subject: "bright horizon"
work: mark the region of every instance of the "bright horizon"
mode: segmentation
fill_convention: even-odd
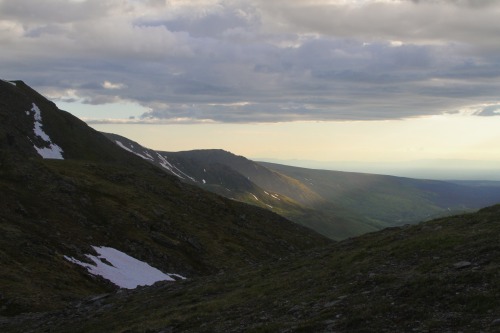
[[[199,149],[223,149],[253,160],[266,161],[309,168],[387,174],[420,178],[443,179],[500,180],[500,174],[497,167],[500,163],[500,152],[497,147],[500,137],[496,129],[500,128],[500,119],[472,118],[461,115],[447,115],[404,120],[339,122],[303,122],[248,124],[196,124],[164,125],[95,124],[91,126],[100,131],[119,134],[135,141],[148,148],[166,151],[179,151]],[[475,135],[464,135],[471,130]]]
[[[500,45],[497,40],[500,33],[500,1],[446,0],[185,0],[0,0],[0,78],[7,80],[22,80],[66,110],[79,117],[98,130],[120,134],[151,148],[171,151],[221,148],[252,159],[283,161],[306,167],[358,171],[443,179],[500,179],[500,130]]]

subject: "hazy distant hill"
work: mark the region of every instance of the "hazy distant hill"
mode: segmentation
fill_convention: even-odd
[[[118,135],[105,134],[119,145],[160,166],[184,180],[221,195],[272,210],[298,223],[306,226],[326,236],[337,240],[377,230],[386,227],[418,222],[432,218],[475,209],[500,202],[500,188],[477,183],[472,186],[447,182],[368,174],[309,169],[262,162],[255,162],[222,150],[198,150],[179,152],[156,152]]]
[[[112,291],[136,278],[141,283],[148,276],[162,276],[169,279],[189,278],[228,271],[255,264],[270,258],[278,258],[321,244],[327,244],[328,240],[269,211],[224,198],[184,183],[120,147],[67,112],[58,110],[56,106],[20,81],[12,83],[0,81],[0,278],[0,316],[9,316],[21,313],[60,308],[69,302],[87,296]],[[146,264],[160,270],[164,276],[152,269],[148,273],[135,271]]]

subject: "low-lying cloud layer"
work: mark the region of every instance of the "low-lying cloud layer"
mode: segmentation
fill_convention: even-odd
[[[456,112],[475,107],[474,115],[498,116],[500,86],[499,1],[445,0],[126,0],[0,0],[0,76],[5,79],[22,79],[56,100],[94,104],[134,102],[148,109],[137,122],[149,123],[181,120],[185,122],[277,122],[303,120],[356,120],[395,119]]]

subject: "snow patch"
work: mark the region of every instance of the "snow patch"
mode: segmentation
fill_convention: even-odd
[[[265,194],[270,196],[275,199],[281,201],[281,200],[278,196],[278,194],[272,194],[271,192],[271,194],[266,191],[264,191]]]
[[[202,179],[203,184],[207,184],[206,183],[205,179]]]
[[[144,149],[142,153],[138,153],[130,148],[135,148],[131,143],[129,148],[119,141],[120,140],[115,140],[116,144],[123,149],[132,153],[146,160],[153,162],[155,162],[155,158],[156,157],[160,166],[167,170],[174,175],[181,179],[189,179],[194,182],[198,182],[196,179],[188,175],[173,165],[168,161],[166,157],[157,152],[153,152],[157,155],[154,157],[151,155],[150,151],[145,150]]]
[[[154,161],[154,158],[148,153],[150,152],[145,151],[143,152],[146,157],[146,159],[148,159],[152,161]]]
[[[14,86],[17,86],[15,82],[4,80],[2,80],[2,81],[10,84]]]
[[[154,161],[154,160],[150,154],[146,151],[143,152],[145,155],[138,153],[127,147],[121,142],[119,140],[115,140],[116,144],[123,149],[132,153],[146,160]],[[133,147],[132,144],[131,147]]]
[[[94,250],[98,253],[98,257],[88,254],[85,255],[95,263],[93,264],[85,263],[71,257],[63,256],[67,260],[86,268],[90,274],[101,276],[121,288],[132,289],[144,285],[151,285],[159,281],[175,281],[174,277],[181,279],[186,279],[182,276],[177,274],[166,274],[144,262],[136,259],[116,249],[104,246],[100,247],[92,246]],[[110,266],[107,262],[112,264]]]
[[[249,193],[258,201],[260,200],[256,197],[258,196],[253,195],[255,194]]]
[[[134,153],[133,151],[124,145],[119,140],[115,140],[115,143],[120,147],[123,149],[132,153]]]
[[[185,179],[185,177],[193,181],[193,182],[197,182],[196,179],[188,175],[182,171],[180,170],[169,162],[166,157],[158,153],[156,153],[162,167],[166,169],[176,176],[181,179]]]
[[[43,128],[41,112],[37,105],[34,103],[32,103],[32,109],[26,112],[28,116],[30,112],[34,114],[34,128],[33,130],[35,135],[39,137],[49,145],[49,147],[37,147],[35,144],[34,147],[40,156],[41,156],[45,159],[64,159],[62,155],[63,151],[57,144],[53,143],[49,136],[44,132]]]

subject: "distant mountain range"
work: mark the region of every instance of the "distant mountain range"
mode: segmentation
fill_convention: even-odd
[[[166,171],[187,182],[232,199],[269,209],[335,240],[339,240],[388,227],[414,223],[429,219],[473,210],[500,202],[500,188],[489,183],[465,182],[456,183],[369,174],[309,169],[262,162],[255,162],[222,150],[198,150],[179,152],[154,151],[128,139],[115,134],[103,133],[121,147],[161,167]]]
[[[496,199],[495,185],[476,183],[465,185],[383,176],[315,170],[260,163],[219,150],[172,153],[152,151],[122,137],[97,132],[20,81],[0,82],[0,332],[100,333],[105,332],[154,333],[171,332],[496,332],[500,326],[500,291],[498,280],[500,261],[500,205],[485,208],[473,214],[462,214],[413,225],[396,226],[337,242],[316,233],[313,228],[332,238],[339,238],[454,210],[471,209]],[[275,213],[291,216],[306,228]]]

